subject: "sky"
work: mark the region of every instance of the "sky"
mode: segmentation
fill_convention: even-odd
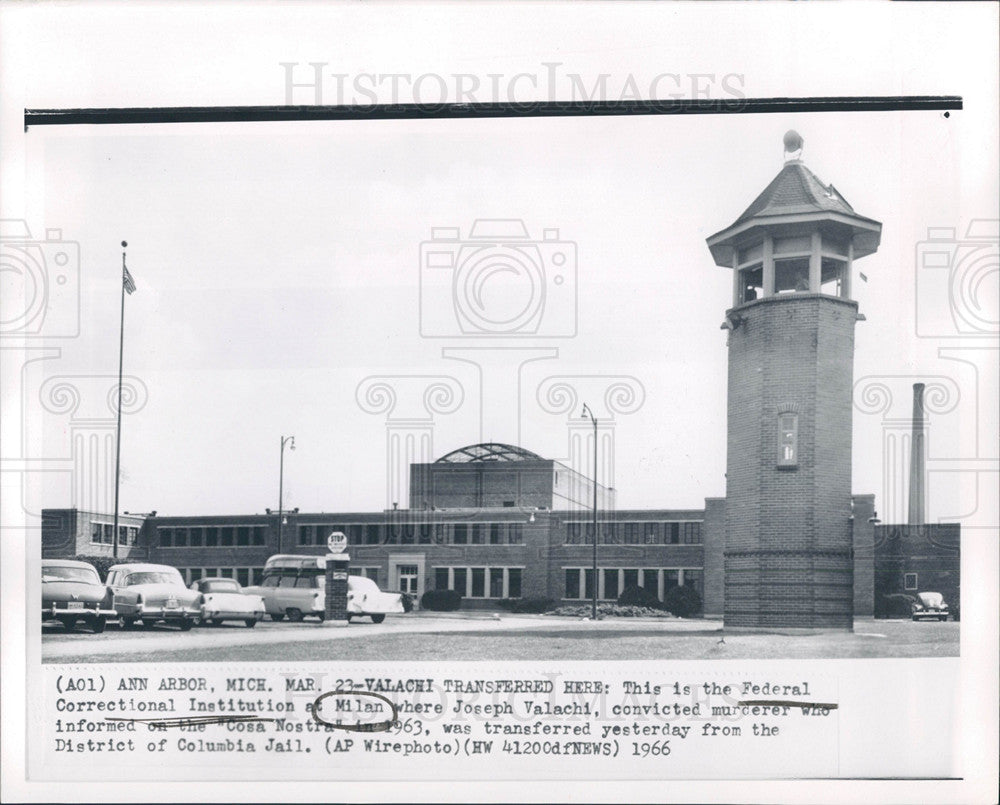
[[[660,74],[691,98],[702,85],[711,97],[948,93],[967,98],[962,112],[784,114],[551,119],[32,128],[23,138],[23,160],[1,177],[4,190],[23,177],[25,203],[19,211],[39,241],[46,228],[79,245],[79,271],[48,316],[74,337],[49,339],[21,373],[21,454],[50,462],[31,500],[48,507],[108,498],[107,385],[117,371],[121,240],[138,290],[126,300],[124,371],[142,387],[138,409],[123,417],[121,509],[169,514],[249,513],[277,507],[280,437],[294,434],[296,451],[285,453],[284,505],[310,511],[380,510],[403,495],[393,479],[402,462],[387,451],[390,433],[421,432],[429,458],[484,439],[515,443],[549,458],[580,463],[569,447],[585,401],[613,436],[600,477],[616,487],[618,507],[701,507],[705,497],[725,495],[726,345],[720,325],[731,295],[729,271],[713,265],[704,239],[732,223],[782,167],[782,135],[793,127],[804,137],[804,163],[845,197],[858,213],[884,223],[880,250],[857,263],[854,294],[866,319],[856,330],[853,489],[873,494],[891,518],[899,511],[902,457],[891,451],[915,381],[940,382],[943,398],[931,417],[928,490],[930,519],[995,518],[995,477],[995,240],[964,238],[970,222],[997,218],[995,82],[984,50],[932,47],[953,29],[969,36],[969,12],[881,7],[839,15],[821,4],[790,14],[775,4],[753,14],[733,6],[543,7],[527,30],[514,15],[461,6],[412,6],[402,26],[381,6],[253,5],[234,18],[224,5],[194,9],[149,3],[139,25],[114,4],[60,8],[31,38],[34,69],[15,90],[28,108],[288,102],[288,62],[303,82],[310,62],[323,64],[323,102],[357,101],[356,82],[367,74],[441,75],[450,93],[457,74],[498,75],[502,94],[523,74],[517,97],[568,96],[608,73],[611,98],[634,77],[642,95]],[[436,228],[457,228],[463,240],[480,218],[522,221],[551,280],[556,252],[570,256],[559,285],[544,280],[537,338],[492,339],[457,334],[452,293],[422,261]],[[947,247],[973,267],[965,301],[980,315],[972,336],[953,321],[947,272],[926,270],[928,228],[957,230]],[[84,390],[75,414],[52,400],[65,379]],[[604,407],[608,387],[622,389],[617,413]],[[204,49],[197,43],[225,31],[223,50]],[[383,386],[396,394],[392,411],[378,409]],[[309,104],[313,89],[297,87],[290,99]],[[345,75],[346,97],[338,97],[335,74]],[[20,39],[4,40],[13,59]]]
[[[432,458],[479,440],[516,443],[543,456],[569,461],[568,431],[586,401],[602,422],[614,412],[613,481],[621,508],[700,507],[704,497],[725,495],[726,338],[719,326],[730,301],[730,272],[713,264],[704,239],[729,225],[781,169],[784,131],[793,127],[805,137],[803,160],[823,181],[832,182],[860,214],[883,222],[882,248],[855,265],[869,280],[855,283],[855,296],[868,320],[857,325],[855,377],[945,375],[932,342],[915,334],[917,276],[914,247],[928,227],[951,224],[961,217],[957,137],[961,116],[913,113],[395,122],[110,128],[39,131],[45,222],[80,244],[81,328],[44,374],[116,374],[122,238],[138,291],[126,299],[125,373],[142,381],[146,403],[122,422],[122,509],[177,514],[255,512],[277,507],[280,436],[295,435],[296,450],[285,454],[284,505],[308,511],[378,510],[390,504],[389,419],[429,419]],[[457,328],[450,284],[433,279],[423,254],[434,228],[455,227],[466,241],[477,219],[519,219],[545,250],[546,283],[554,277],[553,248],[571,255],[564,289],[549,283],[534,335],[515,338],[469,336]],[[884,488],[883,416],[855,412],[854,490],[878,493]],[[539,386],[564,377],[578,395],[573,411],[546,410]],[[367,377],[394,389],[398,406],[388,414],[362,405]],[[433,377],[443,378],[454,398],[442,413],[426,409],[422,394]],[[518,304],[488,294],[500,288],[524,293],[525,277],[494,276],[485,286],[486,307]],[[637,396],[623,413],[607,410],[602,396],[617,377]],[[65,449],[67,416],[46,416],[45,445]],[[893,378],[894,416],[909,416],[909,382]],[[939,431],[959,440],[959,420],[941,416]],[[934,500],[935,511],[956,510],[958,500]],[[558,230],[557,248],[542,241],[546,229]]]

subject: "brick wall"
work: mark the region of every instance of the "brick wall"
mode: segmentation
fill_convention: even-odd
[[[799,294],[766,298],[741,307],[742,324],[730,333],[725,578],[725,622],[732,627],[851,627],[853,619],[853,586],[851,512],[851,444],[853,337],[857,306],[855,302],[816,295]],[[798,417],[797,462],[794,467],[779,467],[779,416],[784,411]]]
[[[726,533],[726,502],[724,498],[707,498],[702,533],[703,539],[704,573],[704,615],[714,617],[723,616],[725,583],[724,566],[724,552]]]

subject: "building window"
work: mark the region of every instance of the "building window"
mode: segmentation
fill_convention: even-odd
[[[656,569],[650,569],[646,568],[641,571],[641,585],[647,590],[658,593],[659,581],[658,583],[659,571]]]
[[[159,543],[161,547],[173,547],[173,529],[169,528],[161,528],[158,530],[159,536]]]
[[[665,569],[663,572],[664,585],[663,583],[663,592],[664,594],[674,587],[679,586],[680,582],[679,575],[679,571],[675,569]]]
[[[478,523],[472,524],[472,538],[471,540],[472,544],[484,544],[484,530],[482,525]]]
[[[798,421],[798,414],[791,413],[781,413],[779,417],[779,450],[778,467],[795,468],[798,460],[797,453]]]
[[[248,586],[250,583],[250,568],[237,568],[237,579],[238,583],[242,586]]]
[[[471,568],[471,586],[470,597],[479,598],[485,597],[485,574],[486,568]]]
[[[623,590],[631,587],[635,587],[639,586],[638,580],[639,572],[637,569],[625,569],[623,572]]]
[[[452,588],[457,592],[463,596],[468,596],[467,581],[468,576],[466,568],[454,568],[453,570],[454,580]]]
[[[256,546],[261,546],[266,544],[265,529],[263,526],[254,526],[252,529],[252,544]]]
[[[602,598],[607,599],[617,599],[619,594],[618,587],[618,580],[619,572],[617,568],[603,570],[604,589]]]
[[[432,540],[432,528],[431,524],[423,523],[418,526],[418,538],[420,544],[431,544]]]
[[[222,527],[220,531],[220,545],[224,547],[233,547],[234,530],[233,527]]]
[[[445,567],[435,568],[435,588],[438,590],[445,590],[449,589],[449,568]]]
[[[489,568],[489,597],[494,598],[504,598],[504,568]]]
[[[174,547],[187,547],[188,543],[188,528],[176,528],[174,534]]]
[[[513,523],[509,525],[508,538],[509,544],[523,544],[523,523]]]
[[[456,524],[454,527],[454,544],[468,544],[468,526],[465,524]]]
[[[491,523],[489,526],[489,543],[492,545],[501,544],[502,523]]]
[[[592,599],[594,595],[595,581],[593,569],[586,569],[584,573],[584,597],[588,599]]]
[[[508,586],[507,597],[512,598],[520,598],[522,594],[522,572],[521,568],[508,568]]]
[[[660,523],[651,522],[651,523],[644,523],[644,535],[643,540],[645,544],[660,544]]]
[[[738,301],[740,304],[752,301],[762,297],[763,293],[763,271],[761,263],[739,270],[739,282]]]
[[[218,546],[218,527],[206,527],[205,532],[205,541],[204,543],[206,547],[214,547]]]
[[[260,585],[263,580],[263,568],[253,568],[251,573],[252,585]]]
[[[918,573],[904,573],[904,590],[918,590]]]
[[[199,580],[202,576],[202,568],[191,568],[189,571],[189,582],[192,583]]]
[[[701,531],[701,522],[688,522],[683,524],[683,540],[684,544],[699,544],[702,542]]]
[[[365,544],[378,544],[380,540],[379,526],[376,524],[370,524],[365,527]]]
[[[639,544],[640,540],[640,532],[641,524],[630,522],[624,524],[624,544]]]
[[[200,527],[194,527],[189,530],[189,545],[193,547],[201,547],[203,543],[203,529]]]
[[[570,599],[577,599],[581,598],[580,581],[581,583],[581,571],[577,568],[567,568],[565,571],[565,598]]]
[[[703,571],[694,569],[685,569],[683,572],[683,586],[694,589],[699,595],[699,597],[703,596]]]

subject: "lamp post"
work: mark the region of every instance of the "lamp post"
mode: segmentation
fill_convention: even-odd
[[[597,545],[598,539],[597,504],[597,482],[598,464],[597,459],[598,443],[597,420],[585,402],[580,417],[590,419],[593,425],[594,433],[594,467],[592,483],[593,487],[593,535],[592,600],[592,620],[597,621],[598,576]]]
[[[283,461],[285,445],[289,443],[291,451],[295,449],[295,437],[294,436],[281,436],[280,445],[279,486],[278,533],[278,542],[277,551],[280,555],[282,549],[283,523]]]

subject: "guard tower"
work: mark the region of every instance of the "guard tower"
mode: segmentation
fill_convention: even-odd
[[[801,161],[802,139],[792,130],[785,135],[785,166],[734,224],[707,239],[715,263],[733,271],[732,304],[721,327],[728,330],[728,426],[724,620],[726,628],[853,628],[851,459],[854,328],[859,317],[857,303],[850,298],[853,261],[875,252],[880,242],[881,223],[858,215],[833,185],[824,185]]]

